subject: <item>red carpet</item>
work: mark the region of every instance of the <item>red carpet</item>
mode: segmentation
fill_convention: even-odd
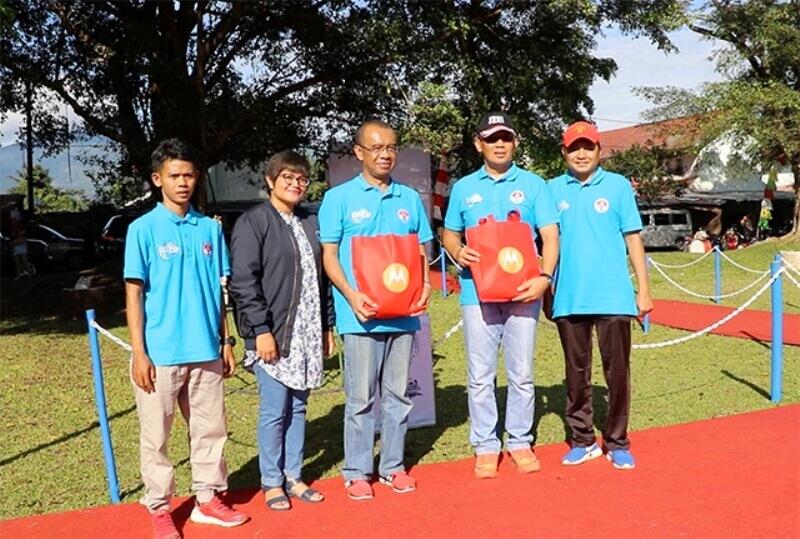
[[[720,320],[735,310],[735,308],[709,304],[692,303],[669,300],[654,300],[654,308],[651,314],[651,323],[692,331],[697,331],[705,328]],[[770,311],[752,310],[746,310],[710,333],[767,342],[771,341],[771,315]],[[800,346],[800,315],[783,313],[783,336],[784,344]]]
[[[231,493],[229,499],[254,519],[240,528],[224,529],[187,522],[191,501],[181,500],[176,512],[179,528],[187,538],[289,537],[529,537],[605,536],[622,537],[800,537],[800,404],[734,416],[632,433],[632,442],[638,468],[630,471],[615,470],[604,458],[571,468],[559,464],[567,445],[561,444],[536,449],[544,468],[539,474],[519,476],[506,460],[502,462],[498,480],[474,481],[471,460],[414,467],[412,471],[420,485],[417,492],[399,495],[378,484],[374,501],[356,502],[347,499],[340,478],[314,483],[328,498],[320,506],[294,502],[293,510],[283,513],[268,511],[256,489]],[[80,537],[149,538],[149,520],[143,507],[133,503],[0,522],[0,538]]]

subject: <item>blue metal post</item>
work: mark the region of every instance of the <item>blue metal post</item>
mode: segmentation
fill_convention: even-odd
[[[447,278],[446,268],[447,254],[443,244],[440,243],[440,260],[441,282],[441,292],[443,297],[447,297],[448,293],[447,286]]]
[[[95,319],[95,310],[86,310],[86,316],[89,333],[89,339],[91,351],[96,402],[103,444],[110,498],[113,503],[120,503],[119,487],[107,413],[98,334],[96,329],[92,324]]]
[[[643,333],[648,335],[650,328],[650,313],[646,313],[644,317],[642,325]],[[651,261],[649,256],[646,255],[645,259],[646,263],[646,269],[648,278],[649,280],[649,269]]]
[[[721,299],[721,253],[719,247],[715,245],[714,250],[714,257],[715,279],[715,303],[719,304]]]
[[[779,274],[771,286],[772,339],[771,350],[771,402],[780,402],[782,395],[782,362],[783,340],[783,314],[782,279]],[[781,268],[781,256],[777,253],[771,265],[771,275],[776,275]]]

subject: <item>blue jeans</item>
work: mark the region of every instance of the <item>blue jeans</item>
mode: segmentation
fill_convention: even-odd
[[[285,478],[300,480],[304,455],[304,443],[306,416],[306,407],[309,391],[292,389],[277,381],[258,365],[254,365],[254,370],[257,379],[259,391],[259,414],[257,432],[257,437],[259,452],[259,464],[262,488],[266,489],[283,486]]]
[[[534,416],[534,400],[533,359],[540,306],[540,302],[530,303],[485,303],[477,305],[466,305],[462,307],[467,361],[468,385],[468,404],[470,419],[470,442],[475,449],[475,454],[500,453],[501,445],[496,397],[496,384],[499,348],[502,343],[508,382],[508,388],[506,405],[505,430],[507,434],[506,446],[508,450],[530,447],[533,441],[532,429]]]
[[[408,417],[412,407],[412,400],[406,395],[413,338],[413,333],[381,333],[377,334],[344,334],[344,383],[346,398],[344,421],[344,463],[342,474],[346,481],[359,479],[370,480],[373,474],[373,455],[375,436],[375,418],[374,405],[377,385],[380,381],[381,407],[381,443],[379,467],[379,474],[384,477],[404,469],[404,448]]]

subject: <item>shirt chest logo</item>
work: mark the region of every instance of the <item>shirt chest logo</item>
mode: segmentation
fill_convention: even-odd
[[[370,212],[366,208],[362,208],[351,213],[350,217],[352,222],[356,223],[360,223],[364,221],[369,219],[371,216]]]
[[[557,204],[557,208],[559,212],[562,212],[569,209],[570,205],[566,200],[562,200]]]
[[[397,213],[398,218],[403,222],[408,222],[410,217],[409,212],[405,209],[399,209]]]
[[[602,214],[607,212],[610,207],[609,203],[606,199],[602,198],[598,198],[594,203],[594,207],[595,211]]]
[[[470,208],[480,203],[483,199],[481,195],[477,193],[474,194],[469,196],[465,199],[465,205],[469,208]]]
[[[213,250],[212,245],[210,242],[204,242],[202,247],[202,251],[203,253],[206,258],[210,258],[212,254]]]
[[[509,199],[512,203],[517,204],[519,204],[523,202],[525,198],[523,191],[519,190],[515,190],[510,194]]]
[[[163,245],[157,247],[157,252],[159,257],[163,260],[168,260],[172,257],[176,255],[180,254],[180,249],[176,243],[172,242],[168,242]]]

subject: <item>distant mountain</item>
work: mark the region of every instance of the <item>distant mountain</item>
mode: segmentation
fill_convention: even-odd
[[[106,150],[100,145],[93,145],[89,143],[71,149],[70,155],[65,152],[43,159],[40,152],[34,151],[34,165],[39,165],[48,170],[55,187],[61,188],[82,190],[88,198],[93,198],[95,190],[92,181],[84,174],[87,169],[79,160],[77,156],[88,155],[99,155]],[[5,193],[17,184],[11,178],[16,178],[26,164],[26,155],[24,149],[17,144],[0,147],[0,193]]]

